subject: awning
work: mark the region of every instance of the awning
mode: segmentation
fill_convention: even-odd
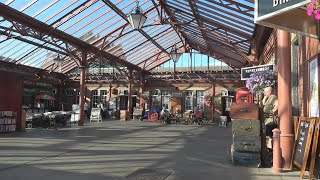
[[[52,100],[51,101],[55,100],[55,98],[47,94],[40,94],[42,95],[37,95],[36,98],[37,99]]]

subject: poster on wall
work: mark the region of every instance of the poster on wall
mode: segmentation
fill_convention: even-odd
[[[318,89],[318,59],[316,56],[316,58],[310,61],[309,66],[309,117],[319,117],[319,99],[318,94],[319,96]]]

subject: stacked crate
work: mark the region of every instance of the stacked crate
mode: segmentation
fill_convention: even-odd
[[[231,146],[231,150],[232,162],[237,165],[250,166],[258,166],[261,162],[260,154],[261,148],[260,126],[259,115],[259,110],[258,106],[254,104],[244,103],[234,103],[231,107],[230,112],[230,116],[232,120],[233,143]]]

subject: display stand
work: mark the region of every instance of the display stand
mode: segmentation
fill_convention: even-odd
[[[0,111],[0,133],[11,132],[12,132],[16,131],[16,119],[17,113],[12,111]]]
[[[92,108],[91,112],[90,121],[91,123],[93,121],[102,122],[101,109],[99,108]]]

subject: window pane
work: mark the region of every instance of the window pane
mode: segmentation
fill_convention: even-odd
[[[171,109],[170,100],[170,92],[168,91],[162,91],[162,109],[164,106],[165,109],[169,109],[170,110]]]
[[[192,110],[193,108],[193,92],[191,91],[186,91],[185,96],[185,111]]]
[[[92,93],[92,107],[97,107],[98,103],[99,96],[98,95],[98,90],[93,90]]]
[[[204,105],[204,91],[198,91],[196,92],[197,96],[197,106],[201,112],[202,111],[203,111],[205,106]]]
[[[101,90],[100,93],[101,98],[100,96],[101,100],[101,102],[105,105],[106,105],[107,99],[107,91],[105,90]]]

